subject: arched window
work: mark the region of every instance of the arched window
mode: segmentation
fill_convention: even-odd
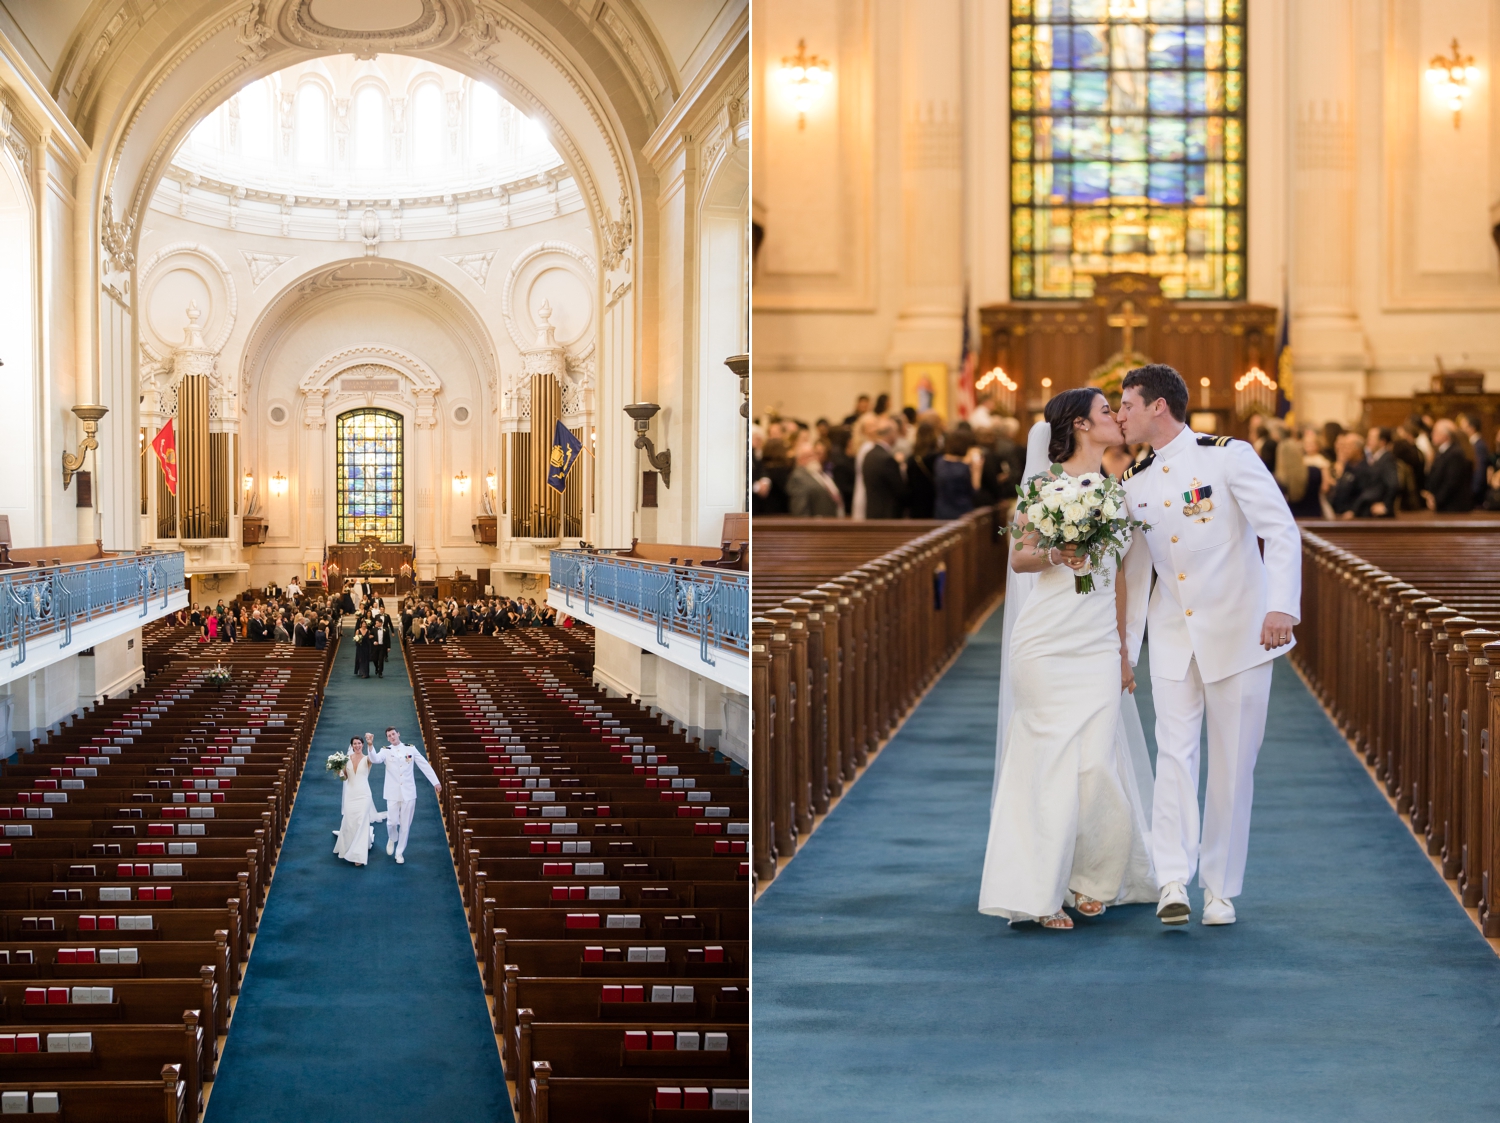
[[[386,162],[384,99],[378,87],[367,85],[358,92],[355,100],[354,143],[355,167],[366,170],[382,168]]]
[[[1203,3],[1161,0],[1105,4],[1029,5],[1012,20],[1011,106],[1013,299],[1090,297],[1095,277],[1112,271],[1155,274],[1168,298],[1243,299],[1245,291],[1245,20],[1243,0]]]
[[[470,150],[476,164],[492,164],[498,160],[500,152],[500,115],[501,99],[497,91],[483,82],[475,82],[471,89],[470,116]]]
[[[364,535],[376,535],[384,543],[399,544],[404,540],[403,503],[403,416],[392,411],[370,408],[342,413],[337,419],[336,483],[337,497],[337,542],[356,543]]]
[[[297,158],[299,163],[307,165],[324,165],[328,162],[327,149],[327,128],[328,106],[326,93],[321,86],[310,82],[301,87],[297,95],[296,118]]]
[[[241,152],[246,159],[271,160],[274,153],[274,115],[272,111],[273,86],[270,79],[263,79],[243,89],[239,95],[240,116]]]
[[[426,170],[442,162],[444,147],[444,121],[442,92],[435,82],[424,82],[417,90],[413,99],[412,119],[409,130],[413,137],[412,154],[416,169]]]

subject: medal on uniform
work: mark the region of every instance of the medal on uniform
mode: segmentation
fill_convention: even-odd
[[[1201,485],[1199,480],[1194,477],[1193,486],[1190,490],[1183,493],[1183,512],[1186,516],[1194,518],[1205,515],[1214,508],[1211,500],[1212,490],[1212,485]]]

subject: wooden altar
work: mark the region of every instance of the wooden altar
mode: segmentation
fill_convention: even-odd
[[[336,593],[342,590],[344,582],[359,580],[363,576],[367,576],[373,581],[384,578],[386,582],[394,581],[394,590],[398,595],[407,592],[412,586],[410,575],[414,570],[414,547],[406,544],[386,544],[368,535],[357,544],[330,545],[325,548],[324,565],[328,567],[330,592]],[[407,568],[407,575],[402,574],[403,565]]]
[[[1273,378],[1278,310],[1266,305],[1211,301],[1177,301],[1161,296],[1158,279],[1144,274],[1108,274],[1097,279],[1094,296],[1081,300],[1017,302],[980,307],[979,371],[986,372],[998,366],[1017,384],[1016,411],[1025,418],[1041,410],[1052,393],[1083,386],[1112,359],[1135,353],[1136,360],[1170,364],[1184,376],[1190,389],[1189,413],[1213,413],[1220,432],[1243,436],[1247,423],[1236,408],[1235,381],[1256,366]]]
[[[1500,425],[1500,394],[1485,393],[1483,371],[1445,371],[1432,375],[1429,392],[1415,393],[1408,397],[1364,398],[1360,427],[1361,431],[1378,426],[1395,428],[1414,413],[1435,418],[1456,419],[1460,413],[1476,414],[1481,420],[1481,430],[1488,442]]]

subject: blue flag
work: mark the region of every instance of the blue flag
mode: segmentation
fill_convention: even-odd
[[[560,493],[565,491],[567,477],[582,450],[582,443],[559,419],[555,426],[554,440],[550,455],[547,483]]]

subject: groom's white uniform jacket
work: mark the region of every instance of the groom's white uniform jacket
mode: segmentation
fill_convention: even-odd
[[[414,780],[414,769],[419,767],[433,785],[439,785],[439,779],[424,756],[413,747],[402,742],[373,751],[369,755],[371,761],[386,764],[383,797],[388,802],[395,800],[410,801],[416,798],[417,791]]]
[[[1128,637],[1131,662],[1138,660],[1145,626],[1149,624],[1152,677],[1183,680],[1195,655],[1202,682],[1213,683],[1268,661],[1290,650],[1291,644],[1268,652],[1259,642],[1265,613],[1276,610],[1300,620],[1301,546],[1299,529],[1273,476],[1248,443],[1225,437],[1203,436],[1187,429],[1123,475],[1131,515],[1150,524],[1142,551],[1140,541],[1127,553]],[[1147,608],[1146,593],[1151,587],[1147,556],[1159,575]],[[1199,491],[1198,510],[1193,511],[1194,489],[1210,489],[1205,502]],[[1264,539],[1264,559],[1256,539]]]

